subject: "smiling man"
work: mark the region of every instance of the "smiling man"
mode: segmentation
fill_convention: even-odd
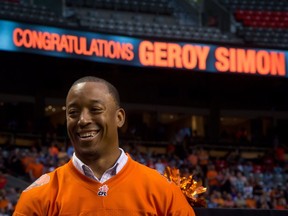
[[[194,211],[179,187],[174,183],[169,181],[154,169],[149,168],[135,161],[119,147],[118,129],[125,123],[125,110],[121,108],[118,91],[112,84],[100,78],[88,76],[81,78],[74,83],[67,94],[66,103],[66,109],[67,131],[75,152],[71,160],[66,164],[49,173],[43,175],[26,189],[22,193],[15,209],[14,216],[37,215],[83,215],[87,216],[104,215],[142,216],[146,215],[157,216],[195,216]]]

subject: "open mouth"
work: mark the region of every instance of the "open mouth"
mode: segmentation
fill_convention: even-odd
[[[78,133],[78,136],[82,139],[88,140],[92,139],[97,136],[97,135],[99,131],[93,131],[89,132],[84,132]]]

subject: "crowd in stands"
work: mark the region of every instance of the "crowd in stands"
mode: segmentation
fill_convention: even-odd
[[[140,162],[158,171],[163,174],[167,166],[179,168],[182,177],[192,175],[195,180],[200,181],[207,190],[203,195],[207,202],[207,208],[239,208],[262,209],[288,209],[288,162],[285,157],[285,149],[279,145],[272,148],[265,154],[257,158],[247,159],[241,158],[240,153],[238,149],[227,151],[226,155],[219,157],[211,156],[208,149],[201,146],[193,145],[189,145],[184,148],[179,144],[172,144],[166,146],[165,152],[149,151],[144,151],[140,144],[135,141],[134,143],[126,142],[121,142],[121,147],[135,159]],[[11,175],[23,180],[30,184],[44,173],[51,171],[64,164],[70,159],[73,153],[73,147],[68,144],[68,146],[62,145],[56,140],[50,140],[49,145],[40,147],[22,148],[10,146],[1,146],[0,165],[0,215],[11,215],[21,192],[21,188],[9,186],[7,175]]]

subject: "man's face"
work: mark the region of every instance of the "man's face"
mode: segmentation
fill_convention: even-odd
[[[118,147],[118,127],[121,127],[124,123],[125,115],[124,110],[117,106],[114,99],[111,94],[110,94],[106,85],[100,82],[83,82],[72,87],[69,92],[66,99],[66,109],[67,131],[75,150],[77,157],[84,161],[89,158],[93,159],[108,155]]]

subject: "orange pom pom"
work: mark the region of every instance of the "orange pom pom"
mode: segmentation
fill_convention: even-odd
[[[203,197],[199,196],[205,192],[206,192],[207,188],[203,187],[201,181],[195,181],[193,178],[193,174],[188,177],[181,177],[181,175],[179,169],[175,168],[170,168],[172,167],[167,166],[165,170],[164,176],[170,181],[174,182],[177,186],[179,186],[181,190],[187,199],[190,205],[194,207],[206,207],[206,201]]]

